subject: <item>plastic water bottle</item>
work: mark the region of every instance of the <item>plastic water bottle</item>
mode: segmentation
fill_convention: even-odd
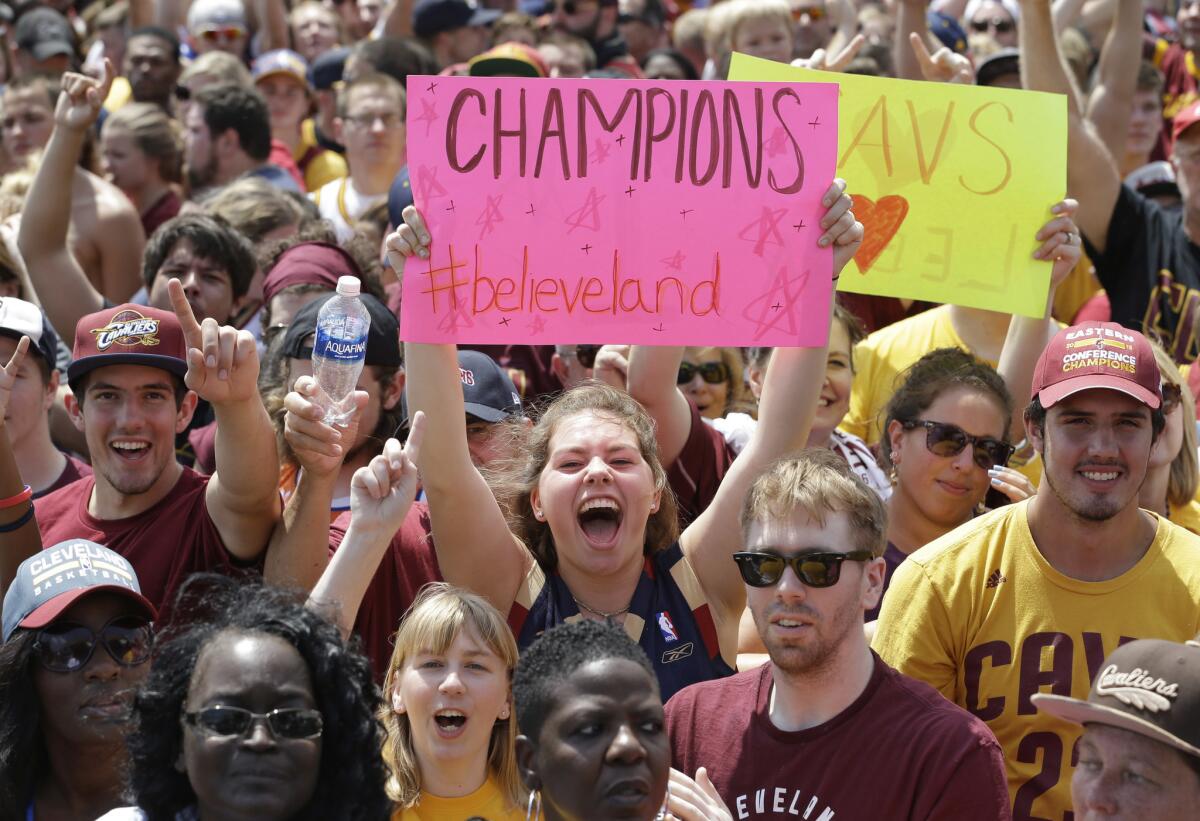
[[[325,409],[324,423],[332,425],[345,424],[353,414],[354,406],[352,395],[364,365],[371,316],[359,297],[361,285],[357,277],[340,276],[336,288],[336,296],[325,303],[318,313],[315,341],[312,354],[313,374],[319,389],[315,402]]]

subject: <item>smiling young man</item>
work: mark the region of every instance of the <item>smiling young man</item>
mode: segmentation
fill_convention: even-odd
[[[759,668],[685,688],[668,701],[666,713],[675,767],[690,775],[703,766],[735,818],[871,818],[939,820],[1010,818],[1000,747],[983,723],[941,698],[932,688],[897,673],[870,651],[862,628],[864,612],[878,601],[883,587],[886,509],[878,496],[828,449],[812,449],[774,463],[750,488],[741,515],[746,551],[734,555],[746,586],[748,606],[771,660]]]
[[[193,572],[252,563],[262,555],[281,508],[276,486],[278,460],[269,420],[257,390],[258,360],[253,336],[209,319],[197,324],[180,283],[173,279],[169,288],[175,314],[129,303],[81,318],[76,331],[67,410],[88,443],[95,474],[39,499],[37,511],[42,545],[82,537],[105,545],[128,559],[139,574],[144,594],[161,609],[170,603],[178,586]],[[175,437],[188,426],[199,398],[213,407],[220,431],[216,442],[218,473],[206,479],[175,460]],[[0,529],[0,583],[7,584],[17,563],[37,550],[31,519],[18,527],[9,515]],[[6,404],[11,383],[10,364],[0,376],[0,410]],[[7,434],[0,437],[0,465],[7,465],[12,453]]]
[[[1147,472],[1152,445],[1164,426],[1159,373],[1151,347],[1143,335],[1112,323],[1090,323],[1062,329],[1043,352],[1034,370],[1031,402],[1024,415],[1026,432],[1045,464],[1044,484],[1036,496],[977,518],[910,555],[897,569],[879,618],[873,646],[888,664],[937,688],[943,695],[987,722],[1005,749],[1014,817],[1061,818],[1071,807],[1070,786],[1079,729],[1038,713],[1030,698],[1039,691],[1083,698],[1105,655],[1130,638],[1189,639],[1200,626],[1200,539],[1163,518],[1138,507],[1138,494]]]

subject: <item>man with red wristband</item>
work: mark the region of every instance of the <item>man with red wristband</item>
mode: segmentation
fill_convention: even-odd
[[[145,595],[161,610],[169,605],[178,586],[193,572],[259,561],[281,510],[276,487],[278,461],[272,427],[257,390],[258,362],[254,337],[210,319],[199,325],[178,279],[168,284],[174,313],[128,303],[83,317],[75,328],[74,359],[67,372],[72,393],[65,401],[70,417],[87,439],[95,473],[42,498],[37,505],[37,528],[21,522],[29,511],[26,502],[3,508],[3,500],[23,492],[5,422],[0,424],[0,546],[0,586],[7,588],[19,563],[45,545],[80,537],[104,545],[125,557],[137,571]],[[211,403],[220,426],[215,450],[218,473],[206,478],[176,463],[175,434],[187,427],[199,397]],[[28,342],[21,341],[12,360],[0,372],[0,412],[6,407]]]

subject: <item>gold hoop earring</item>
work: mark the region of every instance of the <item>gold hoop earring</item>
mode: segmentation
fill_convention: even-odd
[[[530,793],[527,805],[526,821],[537,821],[541,816],[541,801],[540,790],[535,790]],[[536,799],[536,809],[535,806],[535,797]]]

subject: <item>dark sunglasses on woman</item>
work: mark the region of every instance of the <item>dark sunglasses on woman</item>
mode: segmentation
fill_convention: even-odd
[[[973,446],[973,461],[984,470],[1005,466],[1015,450],[1013,446],[991,437],[978,437],[970,435],[955,425],[924,420],[909,420],[902,423],[905,430],[911,430],[923,426],[926,431],[926,448],[933,454],[942,457],[954,457],[961,453],[969,443]]]
[[[697,366],[689,363],[681,363],[677,378],[677,384],[685,384],[691,381],[698,372],[705,383],[712,384],[720,384],[728,380],[728,370],[723,362],[709,362]]]
[[[745,583],[753,587],[766,587],[776,584],[782,577],[786,567],[790,566],[799,579],[807,586],[815,588],[831,587],[839,582],[841,565],[846,560],[864,562],[873,559],[873,554],[865,549],[845,553],[833,552],[820,552],[786,556],[764,552],[735,552],[733,556]]]
[[[996,17],[994,18],[972,20],[969,25],[973,32],[981,33],[993,30],[998,33],[1008,33],[1014,30],[1015,24],[1012,20]]]
[[[57,623],[40,630],[34,642],[34,651],[43,667],[53,672],[66,673],[78,671],[86,666],[98,645],[102,645],[111,658],[121,666],[135,666],[146,662],[150,656],[152,645],[152,628],[147,621],[135,617],[123,616],[109,622],[97,633],[85,626],[69,623]]]
[[[323,718],[319,710],[300,708],[279,708],[264,714],[257,713],[235,706],[217,705],[193,712],[184,712],[183,717],[187,724],[208,735],[219,737],[241,737],[246,735],[256,720],[265,720],[272,734],[278,739],[302,740],[320,737],[323,731]]]

